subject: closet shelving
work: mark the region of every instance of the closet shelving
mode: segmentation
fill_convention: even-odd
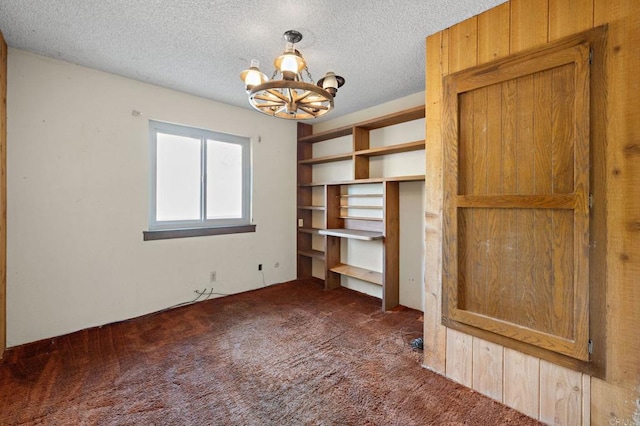
[[[387,311],[399,305],[399,186],[401,182],[424,181],[424,175],[415,175],[384,177],[370,177],[369,168],[370,158],[426,149],[424,140],[406,142],[401,140],[381,147],[369,147],[369,131],[425,118],[425,107],[420,106],[351,125],[314,134],[311,124],[298,123],[297,210],[298,223],[297,234],[297,273],[299,278],[312,276],[314,258],[324,264],[325,289],[332,289],[340,286],[342,275],[382,286],[382,308]],[[340,241],[344,238],[371,241],[382,240],[382,272],[375,271],[342,263]],[[348,180],[313,181],[313,167],[320,164],[350,161],[354,179]],[[352,148],[349,152],[313,157],[313,144],[351,135]],[[375,187],[375,190],[362,193],[350,191],[353,187],[365,184]],[[322,249],[316,246],[319,238],[323,238]],[[321,219],[313,214],[322,214]],[[324,204],[319,205],[319,197]]]

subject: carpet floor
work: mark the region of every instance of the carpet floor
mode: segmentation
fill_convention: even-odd
[[[411,348],[410,341],[422,334],[421,313],[403,307],[387,313],[380,312],[380,300],[343,288],[325,292],[317,280],[298,280],[245,293],[206,301],[122,322],[78,332],[10,349],[0,364],[0,424],[7,425],[420,425],[538,425],[537,421],[421,367],[422,354]]]

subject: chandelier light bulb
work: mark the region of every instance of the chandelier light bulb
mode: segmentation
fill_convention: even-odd
[[[332,95],[334,98],[336,95],[339,87],[343,85],[345,80],[341,77],[336,75],[332,70],[329,70],[322,79],[319,80],[317,84]]]
[[[249,92],[255,87],[268,81],[267,77],[259,69],[259,60],[252,59],[250,68],[242,72],[240,76],[245,84],[245,91]]]
[[[288,43],[286,48],[285,53],[281,62],[281,72],[288,72],[297,73],[298,69],[298,64],[296,60],[295,52],[292,43]]]
[[[336,89],[337,91],[338,85],[338,84],[335,73],[332,71],[328,71],[325,76],[324,79],[322,87],[326,90],[330,88]]]

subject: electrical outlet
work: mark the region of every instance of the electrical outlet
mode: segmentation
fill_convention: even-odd
[[[210,274],[210,282],[215,282],[217,278],[217,275],[216,271],[211,271]]]
[[[262,264],[259,264],[258,267],[258,271],[262,271]]]
[[[301,219],[298,219],[298,227],[303,227],[303,219],[299,218]]]

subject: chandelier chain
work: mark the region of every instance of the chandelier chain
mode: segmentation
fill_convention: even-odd
[[[314,81],[310,72],[311,71],[309,71],[307,66],[305,66],[304,70],[305,70],[308,77],[311,83],[311,84],[315,84],[315,81]]]

